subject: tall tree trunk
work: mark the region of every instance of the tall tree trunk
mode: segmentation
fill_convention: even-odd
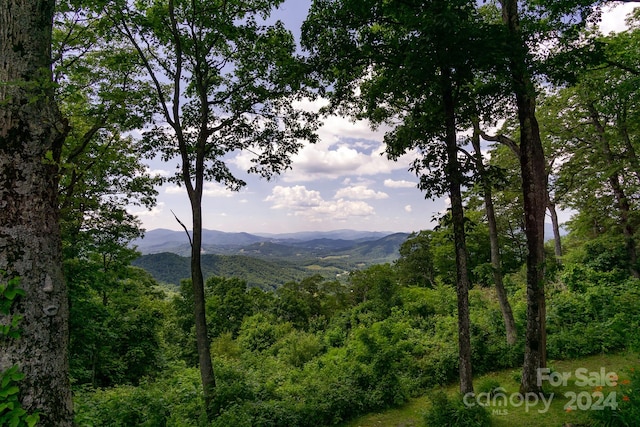
[[[547,207],[549,211],[551,219],[554,238],[554,252],[557,264],[560,265],[562,264],[562,258],[563,254],[559,223],[556,208],[556,203],[552,202],[550,197],[547,191]]]
[[[468,296],[470,285],[468,270],[468,254],[464,226],[464,212],[461,191],[461,183],[462,179],[458,157],[458,151],[456,131],[455,108],[451,83],[451,73],[449,69],[442,68],[443,101],[445,114],[446,131],[445,140],[447,152],[447,176],[449,180],[449,193],[451,201],[452,222],[453,226],[456,262],[457,282],[458,330],[459,355],[460,393],[464,394],[473,392],[471,356],[470,327],[469,300]]]
[[[546,306],[544,290],[544,224],[546,205],[546,194],[547,188],[545,159],[535,112],[536,100],[535,88],[530,74],[527,68],[527,48],[522,37],[516,0],[501,0],[503,21],[507,27],[513,44],[510,50],[510,69],[520,125],[520,161],[524,201],[525,223],[525,231],[527,239],[527,321],[525,341],[525,350],[521,388],[521,392],[541,392],[541,388],[537,383],[537,369],[546,365]]]
[[[628,199],[620,182],[621,180],[617,170],[609,175],[608,180],[613,191],[620,216],[620,222],[622,226],[629,263],[629,272],[635,278],[640,278],[640,273],[638,269],[638,263],[635,238],[635,230],[629,219],[631,208]],[[604,126],[600,120],[600,116],[592,102],[587,107],[590,114],[592,123],[596,130],[599,142],[600,150],[605,160],[608,165],[615,165],[616,163],[610,147]]]
[[[481,180],[486,213],[489,231],[490,248],[492,269],[497,296],[505,325],[506,337],[508,345],[514,345],[517,340],[517,331],[513,314],[504,286],[503,279],[497,227],[494,207],[492,197],[492,191],[491,184],[487,179],[481,152],[479,128],[474,123],[474,132],[472,136],[472,143],[475,153],[476,168]]]
[[[212,404],[216,387],[211,355],[205,307],[206,307],[204,287],[204,281],[201,264],[202,236],[202,224],[201,191],[197,191],[191,201],[192,207],[193,237],[191,249],[191,276],[194,300],[195,327],[199,366],[203,387],[205,407],[208,419],[213,420],[215,409]],[[196,185],[197,189],[203,187]]]
[[[625,144],[625,154],[638,181],[640,184],[640,162],[638,158],[637,154],[630,137],[628,128],[627,119],[627,113],[626,109],[619,119],[620,122],[619,127],[619,132]]]
[[[51,39],[54,5],[54,0],[0,0],[0,269],[6,272],[0,279],[4,284],[8,278],[20,277],[20,286],[26,293],[13,307],[12,316],[21,315],[21,338],[3,340],[0,344],[0,371],[17,364],[26,377],[19,384],[20,390],[19,399],[28,412],[41,411],[41,426],[71,426],[73,421],[71,394],[68,376],[68,300],[66,286],[63,280],[57,190],[57,166],[52,162],[59,157],[61,145],[67,130],[54,102],[51,68]]]

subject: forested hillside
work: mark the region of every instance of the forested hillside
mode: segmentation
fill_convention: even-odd
[[[290,28],[272,15],[299,4],[277,0],[102,1],[0,0],[0,341],[0,426],[303,427],[341,425],[360,415],[405,405],[411,397],[426,396],[428,403],[419,423],[426,427],[512,425],[638,426],[640,409],[640,7],[616,31],[603,33],[597,25],[613,1],[372,1],[312,0],[301,28]],[[301,185],[274,185],[262,202],[284,215],[283,224],[309,229],[327,218],[361,228],[380,211],[398,228],[418,207],[397,202],[413,182],[390,178],[392,162],[404,162],[423,197],[442,200],[444,208],[425,213],[424,226],[409,234],[342,230],[325,234],[256,235],[205,230],[205,222],[221,220],[227,213],[204,210],[205,201],[234,195],[260,175],[266,187],[275,176],[303,166],[305,173],[284,178],[335,185],[329,197]],[[164,209],[188,232],[151,232],[144,256],[135,249],[144,242],[143,219],[150,220]],[[335,118],[366,122],[373,134],[342,139]],[[157,199],[183,190],[188,214],[180,216]],[[603,363],[562,373],[559,361],[594,356]],[[254,193],[250,189],[235,200],[231,211],[245,219]],[[630,365],[607,370],[611,354]],[[556,414],[538,418],[548,401]],[[498,370],[501,375],[478,382],[478,376]],[[458,393],[437,393],[444,386],[455,387]],[[561,225],[561,210],[572,216]],[[546,218],[553,224],[545,237]]]
[[[206,277],[216,276],[225,277],[236,277],[246,281],[249,286],[272,290],[289,281],[300,280],[311,273],[304,266],[284,261],[273,260],[269,261],[246,256],[203,255],[202,260],[203,272]],[[159,282],[178,289],[181,280],[187,279],[190,274],[190,263],[189,258],[170,253],[162,253],[158,254],[146,255],[133,261],[132,265],[143,268]]]
[[[202,267],[205,277],[217,276],[241,278],[251,287],[257,286],[266,289],[273,289],[289,281],[297,280],[316,274],[332,279],[372,265],[392,262],[399,258],[399,248],[409,235],[402,233],[395,233],[376,240],[359,240],[314,239],[306,241],[299,240],[277,243],[262,241],[245,246],[238,244],[231,245],[227,243],[222,245],[203,244],[204,248],[212,252],[238,255],[224,255],[202,254]],[[189,277],[190,271],[189,258],[172,253],[145,254],[131,263],[143,268],[159,282],[179,286],[181,280]]]

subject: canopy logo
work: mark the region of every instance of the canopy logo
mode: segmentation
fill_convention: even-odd
[[[568,391],[561,394],[567,401],[563,409],[568,412],[575,410],[603,410],[608,407],[615,411],[618,407],[616,391],[603,393],[603,387],[616,387],[618,380],[618,375],[614,372],[608,372],[604,367],[594,372],[584,368],[579,368],[572,372],[553,372],[548,368],[541,368],[537,370],[537,385],[542,386],[547,383],[550,387],[564,387],[573,386],[581,388],[588,387],[594,387],[593,391]],[[524,394],[519,392],[507,394],[505,389],[500,386],[488,392],[476,393],[466,393],[463,397],[463,403],[470,408],[477,405],[491,408],[494,415],[508,415],[508,409],[524,406],[526,413],[533,409],[540,413],[546,413],[556,396],[553,392],[545,394],[530,392]]]

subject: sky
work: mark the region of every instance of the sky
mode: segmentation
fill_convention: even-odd
[[[232,170],[248,183],[240,192],[233,192],[216,183],[206,183],[203,199],[203,228],[228,232],[271,233],[287,233],[303,231],[327,231],[341,229],[393,232],[410,232],[434,228],[433,218],[444,212],[448,205],[447,199],[428,200],[417,187],[418,178],[408,169],[417,154],[409,153],[394,163],[383,156],[385,127],[373,131],[365,121],[354,122],[347,118],[333,116],[326,119],[318,132],[319,142],[313,145],[307,144],[292,158],[292,168],[270,181],[246,174],[248,162],[246,155],[238,154],[228,159]],[[130,211],[138,216],[146,230],[160,228],[181,230],[171,211],[190,229],[191,215],[186,190],[170,183],[158,188],[158,205],[151,210],[131,207]],[[297,36],[310,4],[310,0],[286,0],[276,14]],[[604,14],[601,30],[605,33],[622,29],[625,15],[640,3],[636,2],[617,6]],[[150,161],[149,166],[150,172],[168,176],[176,162]],[[561,214],[561,221],[568,220],[570,213]]]

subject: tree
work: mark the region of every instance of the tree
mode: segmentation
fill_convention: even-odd
[[[71,426],[73,418],[68,372],[68,313],[67,290],[63,279],[57,192],[57,170],[56,163],[68,126],[61,117],[54,102],[51,67],[51,42],[54,1],[25,1],[1,0],[0,5],[0,83],[0,243],[0,268],[11,278],[19,277],[26,295],[15,305],[13,315],[21,316],[22,339],[1,342],[0,369],[5,370],[17,364],[26,376],[20,390],[22,406],[28,411],[40,411],[42,426]]]
[[[640,58],[636,55],[626,53],[629,45],[637,44],[640,32],[636,28],[619,34],[597,38],[602,54],[591,65],[575,72],[573,84],[549,95],[543,104],[541,112],[547,123],[544,136],[549,140],[555,142],[554,149],[563,160],[557,171],[556,188],[563,194],[562,205],[579,211],[570,225],[577,236],[591,238],[607,235],[617,235],[623,238],[626,255],[626,268],[631,276],[638,277],[637,232],[638,226],[636,194],[640,183],[637,150],[638,103],[640,99],[638,88],[639,76],[632,71]]]
[[[127,208],[134,205],[150,208],[154,205],[157,192],[154,187],[161,180],[150,175],[142,161],[140,146],[128,133],[145,126],[151,118],[151,108],[148,100],[153,95],[147,83],[141,80],[141,73],[137,53],[113,37],[103,18],[90,10],[64,2],[58,2],[53,42],[56,99],[60,109],[69,122],[69,131],[61,148],[60,163],[60,203],[64,253],[65,260],[95,251],[97,245],[113,244],[112,248],[125,247],[142,233],[139,221],[127,212]]]
[[[473,391],[470,354],[468,292],[470,285],[461,188],[468,183],[465,164],[460,161],[457,133],[469,120],[465,107],[469,104],[468,86],[473,79],[473,72],[481,66],[477,53],[485,50],[481,20],[474,2],[465,1],[445,2],[429,2],[371,1],[364,5],[360,2],[322,0],[314,2],[303,28],[303,44],[310,52],[317,72],[330,88],[331,108],[359,118],[369,119],[374,126],[386,123],[396,127],[385,135],[388,157],[395,159],[414,149],[421,154],[412,167],[421,180],[420,187],[428,197],[448,195],[450,199],[457,275],[461,393]]]
[[[403,284],[430,287],[435,286],[435,272],[433,256],[431,248],[432,244],[431,237],[432,232],[428,230],[423,230],[418,233],[412,233],[400,247],[399,250],[400,258],[394,263],[397,269]]]
[[[208,417],[212,419],[216,410],[212,407],[215,379],[211,361],[205,309],[204,282],[201,265],[202,229],[202,200],[205,181],[214,180],[236,191],[246,183],[229,168],[225,156],[238,151],[255,154],[250,170],[268,178],[289,166],[289,156],[301,146],[301,139],[313,140],[314,114],[295,109],[295,101],[299,98],[303,84],[298,60],[294,57],[295,45],[292,36],[280,22],[270,25],[260,24],[281,1],[240,0],[220,2],[169,0],[165,2],[144,1],[133,4],[123,1],[108,2],[106,12],[123,36],[136,51],[153,87],[157,115],[154,127],[144,135],[144,143],[150,156],[160,155],[165,161],[178,159],[179,167],[172,181],[186,188],[192,210],[191,267],[198,356]]]
[[[476,122],[474,125],[474,129],[472,137],[472,143],[474,150],[476,170],[479,176],[482,195],[486,214],[490,244],[491,260],[491,265],[495,288],[503,318],[505,326],[507,344],[514,345],[517,339],[517,332],[513,313],[504,286],[502,268],[502,260],[498,236],[498,230],[492,194],[492,185],[489,171],[485,167],[480,145],[480,133]]]
[[[536,378],[538,368],[544,365],[545,342],[543,333],[545,312],[544,279],[544,218],[546,206],[546,181],[544,153],[540,137],[540,132],[535,113],[536,103],[536,92],[531,72],[528,66],[530,53],[527,47],[521,26],[517,0],[501,0],[503,21],[511,43],[510,47],[509,64],[513,92],[515,96],[520,130],[520,161],[525,218],[525,231],[527,239],[527,321],[525,336],[525,352],[521,388],[521,392],[541,391]]]
[[[546,311],[544,287],[544,217],[548,201],[547,180],[545,158],[536,111],[538,105],[535,79],[565,74],[571,64],[557,59],[583,51],[580,31],[588,21],[598,16],[597,6],[603,2],[578,0],[561,2],[547,0],[536,2],[519,2],[515,0],[500,0],[506,45],[503,53],[508,61],[508,70],[518,118],[520,142],[519,152],[525,219],[525,231],[527,239],[527,321],[525,343],[525,353],[521,386],[521,392],[542,392],[537,380],[537,369],[546,365],[546,330],[545,325]],[[550,55],[538,55],[535,50],[552,41],[556,46]]]
[[[71,376],[76,384],[89,384],[95,387],[106,387],[118,384],[138,384],[141,378],[154,376],[159,372],[163,358],[161,351],[159,332],[162,320],[164,294],[152,288],[157,285],[149,274],[140,269],[126,265],[104,267],[100,258],[94,256],[89,259],[75,259],[65,261],[65,274],[69,277],[70,299],[70,356]]]
[[[244,318],[254,314],[251,305],[251,301],[247,292],[247,286],[246,282],[237,278],[230,278],[218,277],[212,276],[206,282],[206,302],[209,330],[212,337],[217,337],[224,333],[231,333],[233,338],[236,338],[240,327]]]

